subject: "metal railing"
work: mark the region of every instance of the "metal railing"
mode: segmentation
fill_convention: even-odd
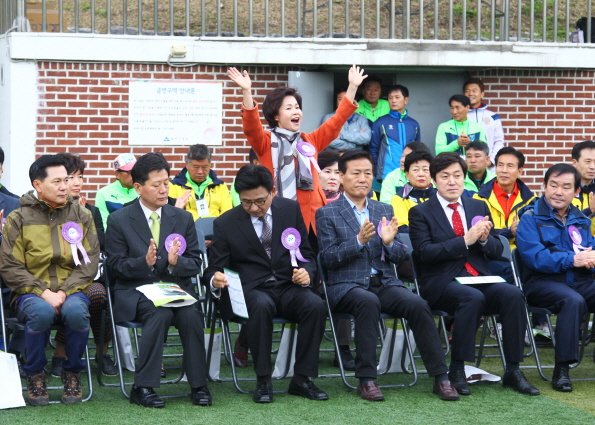
[[[592,15],[592,0],[317,0],[2,0],[1,32],[5,32],[15,24],[22,23],[25,17],[29,19],[30,29],[20,24],[17,30],[24,31],[148,35],[167,35],[213,37],[359,38],[372,39],[457,40],[555,42],[570,42],[578,20]],[[586,42],[590,41],[592,30],[591,19],[587,19],[583,34]]]

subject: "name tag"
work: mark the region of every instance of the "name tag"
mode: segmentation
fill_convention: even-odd
[[[196,200],[196,205],[199,217],[203,217],[209,215],[210,215],[210,213],[206,199],[199,199],[201,200]]]

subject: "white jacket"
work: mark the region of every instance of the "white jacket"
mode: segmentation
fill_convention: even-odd
[[[495,167],[495,157],[499,150],[505,146],[502,122],[499,116],[495,112],[488,110],[486,104],[482,104],[479,108],[470,109],[467,116],[471,121],[483,124],[488,142],[488,143],[491,160]]]

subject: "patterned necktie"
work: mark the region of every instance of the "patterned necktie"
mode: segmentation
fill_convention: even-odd
[[[270,259],[271,255],[272,235],[271,225],[267,222],[266,215],[258,218],[263,224],[262,229],[261,238],[261,242]]]
[[[452,203],[447,206],[453,210],[452,220],[452,224],[454,232],[457,237],[464,237],[465,233],[463,225],[460,214],[457,209],[459,203]],[[470,275],[475,276],[479,275],[478,271],[468,262],[465,263],[465,268]]]
[[[150,215],[150,219],[152,220],[150,228],[153,238],[157,247],[159,246],[160,228],[159,215],[155,212],[154,212]]]

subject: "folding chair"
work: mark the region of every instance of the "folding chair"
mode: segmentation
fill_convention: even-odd
[[[402,318],[395,317],[389,314],[381,313],[381,322],[378,323],[381,337],[384,333],[382,327],[383,320],[393,320],[393,329],[392,336],[389,344],[389,352],[386,370],[378,370],[378,375],[385,375],[391,367],[394,354],[394,348],[397,332],[397,322],[401,319],[404,339],[403,349],[401,355],[401,369],[406,373],[414,375],[412,381],[406,384],[399,384],[379,385],[380,388],[393,388],[411,386],[415,385],[418,378],[418,374],[409,337],[409,331],[406,320]],[[322,261],[321,253],[317,258],[317,262],[319,274],[322,281],[324,298],[325,305],[327,309],[327,314],[330,322],[333,340],[336,353],[339,353],[339,346],[334,325],[333,318],[354,320],[354,316],[347,314],[336,314],[332,313],[328,299],[326,284],[327,278],[327,271]],[[344,384],[351,389],[357,389],[357,385],[351,384],[346,377],[352,377],[356,374],[346,374],[342,361],[341,356],[337,355],[341,377]],[[406,365],[406,354],[410,361],[412,370],[410,372]],[[332,377],[337,375],[323,375],[327,377]]]
[[[195,228],[203,232],[204,236],[207,240],[211,240],[213,236],[213,223],[217,217],[205,217],[195,220]]]
[[[4,301],[0,307],[0,319],[2,322],[2,332],[6,351],[8,348],[8,344],[10,331],[25,331],[25,325],[17,320],[17,318],[7,317],[5,316],[4,307]],[[85,349],[85,353],[87,384],[88,391],[87,396],[82,399],[82,403],[90,400],[93,394],[93,384],[91,372],[91,366],[88,348],[86,344]],[[64,330],[64,326],[61,324],[54,324],[50,327],[52,331]],[[63,388],[63,384],[58,386],[48,386],[48,390],[59,390]],[[3,280],[0,277],[0,289],[2,289],[2,293],[4,293],[4,286]],[[61,403],[61,400],[53,400],[49,402],[53,404]],[[23,391],[27,391],[27,388],[23,386]]]
[[[556,315],[551,310],[529,305],[525,297],[527,308],[527,330],[531,347],[535,358],[536,366],[522,366],[522,368],[528,369],[532,369],[536,368],[542,378],[547,381],[552,381],[544,373],[544,369],[553,369],[555,365],[549,365],[545,366],[541,364],[539,353],[537,349],[537,345],[533,336],[531,323],[529,314],[542,314],[546,316],[547,323],[554,348],[556,343],[554,329],[551,320],[551,316]],[[526,267],[522,259],[519,250],[515,249],[512,254],[511,259],[511,265],[513,268],[513,274],[517,287],[523,290],[522,286],[526,276]],[[580,341],[578,359],[577,363],[569,366],[574,369],[581,363],[584,353],[585,346],[590,342],[589,334],[587,328],[592,312],[588,312],[584,320],[585,328],[582,332],[582,337]],[[595,378],[571,378],[571,381],[586,380],[595,380]]]

